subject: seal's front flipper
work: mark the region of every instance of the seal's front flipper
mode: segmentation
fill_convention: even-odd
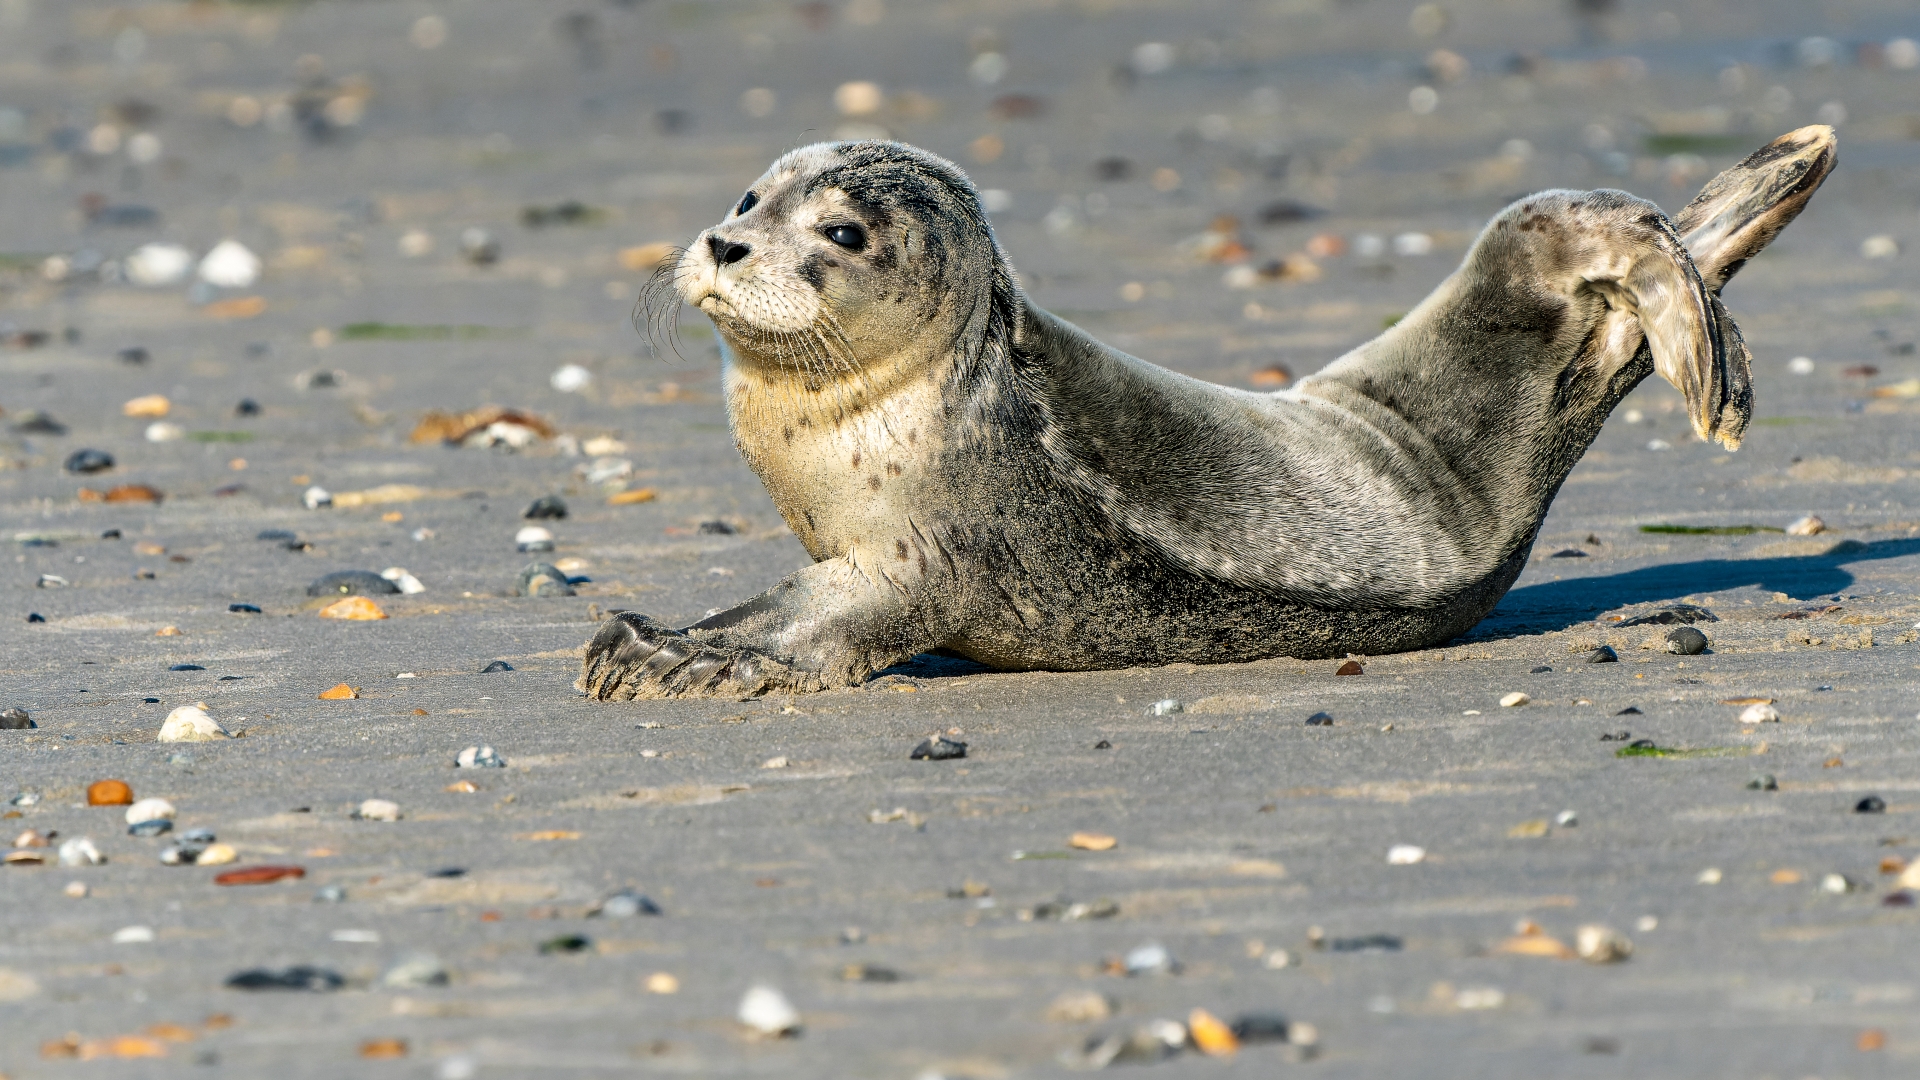
[[[721,646],[704,642],[636,613],[627,612],[611,616],[589,644],[577,688],[596,700],[625,700],[678,697],[712,697],[742,699],[780,691],[804,692],[820,688],[819,676],[750,649]]]
[[[1832,128],[1816,124],[1785,134],[1710,181],[1673,220],[1707,288],[1717,294],[1725,282],[1799,214],[1837,162],[1836,136]]]

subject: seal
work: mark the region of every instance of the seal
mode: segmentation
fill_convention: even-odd
[[[962,170],[930,153],[889,141],[816,144],[786,154],[650,285],[635,322],[688,302],[710,317],[724,343],[724,392],[735,443],[815,562],[745,602],[679,630],[633,612],[610,617],[589,643],[578,687],[594,699],[755,696],[852,685],[917,654],[940,649],[1002,670],[1065,670],[1391,653],[1445,643],[1483,619],[1518,577],[1552,498],[1620,399],[1656,371],[1682,392],[1694,432],[1736,449],[1752,410],[1748,352],[1718,293],[1727,280],[1798,214],[1836,162],[1833,131],[1811,126],[1783,136],[1715,179],[1675,218],[1623,191],[1547,191],[1518,201],[1491,220],[1454,273],[1398,324],[1286,391],[1258,393],[1200,382],[1119,352],[1027,301]]]

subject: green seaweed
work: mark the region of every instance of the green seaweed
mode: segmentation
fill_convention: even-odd
[[[447,340],[469,340],[511,336],[519,332],[513,329],[473,325],[401,324],[369,321],[348,324],[340,328],[340,339],[351,341],[381,340],[402,341]]]
[[[1681,153],[1708,154],[1731,153],[1748,148],[1754,141],[1751,137],[1743,135],[1662,133],[1644,136],[1643,144],[1647,152],[1654,154],[1676,154]]]
[[[1629,746],[1614,751],[1617,758],[1669,758],[1682,759],[1748,756],[1752,751],[1745,747],[1711,747],[1686,749],[1654,746],[1649,747]]]
[[[255,437],[254,433],[246,431],[219,431],[207,430],[188,433],[187,438],[197,443],[242,443],[252,441]]]
[[[1754,525],[1716,526],[1694,526],[1663,524],[1641,525],[1638,530],[1643,533],[1685,535],[1743,536],[1761,533],[1784,533],[1783,529],[1775,527]]]

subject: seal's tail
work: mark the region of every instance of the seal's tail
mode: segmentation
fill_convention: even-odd
[[[1836,136],[1830,127],[1817,125],[1798,129],[1775,140],[1735,166],[1716,176],[1673,220],[1709,294],[1713,314],[1723,345],[1711,380],[1719,386],[1719,413],[1710,426],[1713,435],[1731,449],[1737,448],[1751,414],[1751,355],[1718,294],[1726,282],[1800,213],[1837,161]],[[1660,372],[1684,392],[1686,387],[1663,367]]]

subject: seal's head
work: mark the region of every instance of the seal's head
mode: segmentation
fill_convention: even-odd
[[[890,360],[945,354],[957,342],[979,337],[995,300],[1010,294],[1010,280],[973,186],[958,166],[924,151],[890,141],[813,144],[787,153],[747,190],[722,222],[702,232],[659,280],[671,286],[668,302],[683,300],[707,313],[740,361],[750,366],[824,373]]]

